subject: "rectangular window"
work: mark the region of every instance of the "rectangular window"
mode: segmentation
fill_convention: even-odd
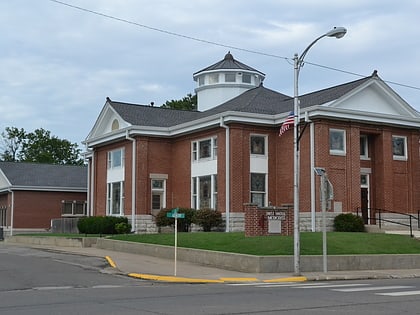
[[[116,150],[110,151],[108,153],[108,169],[119,168],[123,167],[124,165],[124,149],[120,149]]]
[[[199,196],[200,200],[199,207],[200,209],[209,208],[210,208],[211,194],[211,176],[201,176],[203,177],[199,177],[199,191],[200,195]]]
[[[200,159],[206,158],[210,158],[211,156],[211,141],[209,138],[208,140],[200,141],[199,144],[199,155]]]
[[[124,211],[123,212],[124,206],[124,182],[114,182],[112,183],[108,183],[108,201],[107,206],[109,215],[123,215]]]
[[[263,207],[266,205],[266,174],[258,173],[251,173],[251,203],[257,204],[258,206]]]
[[[213,144],[213,159],[216,159],[217,157],[218,148],[217,143],[217,138],[213,138],[212,140]]]
[[[192,154],[192,160],[195,161],[202,159],[206,159],[207,160],[212,159],[216,159],[217,157],[217,138],[215,137],[207,139],[203,140],[197,141],[192,142],[192,148],[191,146]]]
[[[361,135],[360,138],[360,155],[361,159],[369,159],[368,148],[368,136],[366,135]]]
[[[195,178],[192,178],[192,207],[193,209],[197,209],[198,204],[197,187],[197,177],[193,177]]]
[[[219,82],[219,74],[217,73],[211,73],[213,74],[209,74],[209,84],[215,84]]]
[[[246,73],[242,74],[242,82],[245,83],[249,83],[250,85],[251,81],[251,75],[249,74],[244,74]]]
[[[62,203],[62,216],[85,216],[87,213],[87,206],[86,201],[75,201],[77,200],[67,201],[63,200]]]
[[[236,80],[236,74],[234,73],[226,73],[225,76],[225,82],[235,82]]]
[[[251,142],[250,147],[251,145],[251,154],[260,155],[265,155],[265,146],[266,138],[267,137],[263,136],[252,135],[250,140]]]
[[[192,186],[192,208],[197,209],[216,209],[217,203],[217,175],[207,175],[205,176],[193,177],[191,182]]]
[[[335,155],[345,155],[346,153],[346,143],[345,130],[335,129],[330,129],[329,134],[329,140],[330,154]]]
[[[152,205],[152,210],[161,210],[161,209],[166,207],[166,180],[164,179],[152,179],[151,182],[151,187],[152,193],[151,191],[152,197],[151,195]]]
[[[407,137],[403,136],[392,136],[392,148],[393,156],[394,160],[407,160]]]
[[[201,76],[198,78],[199,86],[205,85],[203,84],[205,83],[204,76]]]
[[[217,210],[217,175],[213,175],[213,204],[212,208]]]

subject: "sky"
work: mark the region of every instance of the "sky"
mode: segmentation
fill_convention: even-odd
[[[303,94],[359,79],[377,70],[380,77],[411,106],[420,111],[420,1],[370,0],[335,1],[325,0],[302,0],[298,1],[268,0],[251,1],[247,0],[117,0],[0,0],[0,133],[7,127],[22,128],[29,132],[42,127],[53,135],[79,145],[86,139],[108,97],[115,101],[160,106],[168,100],[177,100],[194,93],[193,73],[222,60],[228,51],[238,60],[266,74],[264,87],[293,96],[293,54],[299,54],[315,39],[337,26],[344,26],[348,33],[341,39],[323,37],[314,45],[306,56],[299,78],[299,92]]]

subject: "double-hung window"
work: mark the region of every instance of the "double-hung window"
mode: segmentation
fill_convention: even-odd
[[[124,215],[124,182],[122,181],[120,182],[116,182],[108,183],[107,192],[107,211],[109,215]]]
[[[152,210],[161,210],[161,209],[166,207],[166,179],[160,178],[152,178],[151,181],[151,194]]]
[[[108,154],[108,169],[112,169],[121,168],[124,166],[124,149],[116,149],[118,150],[109,151]]]

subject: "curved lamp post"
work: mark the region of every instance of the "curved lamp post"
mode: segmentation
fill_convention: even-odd
[[[294,129],[294,271],[296,275],[300,275],[300,229],[299,225],[300,221],[299,216],[299,179],[300,175],[299,142],[300,137],[298,124],[300,119],[299,116],[298,81],[300,70],[304,63],[304,59],[309,50],[316,42],[325,37],[330,37],[341,38],[346,34],[347,30],[343,27],[334,27],[333,29],[315,39],[302,53],[300,58],[297,53],[294,56]]]

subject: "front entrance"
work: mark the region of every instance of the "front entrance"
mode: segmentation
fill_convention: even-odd
[[[369,175],[367,174],[361,174],[361,209],[362,217],[364,224],[372,224],[370,209],[369,192]]]
[[[361,207],[362,217],[364,224],[368,224],[369,218],[369,205],[368,192],[368,188],[361,188]]]

